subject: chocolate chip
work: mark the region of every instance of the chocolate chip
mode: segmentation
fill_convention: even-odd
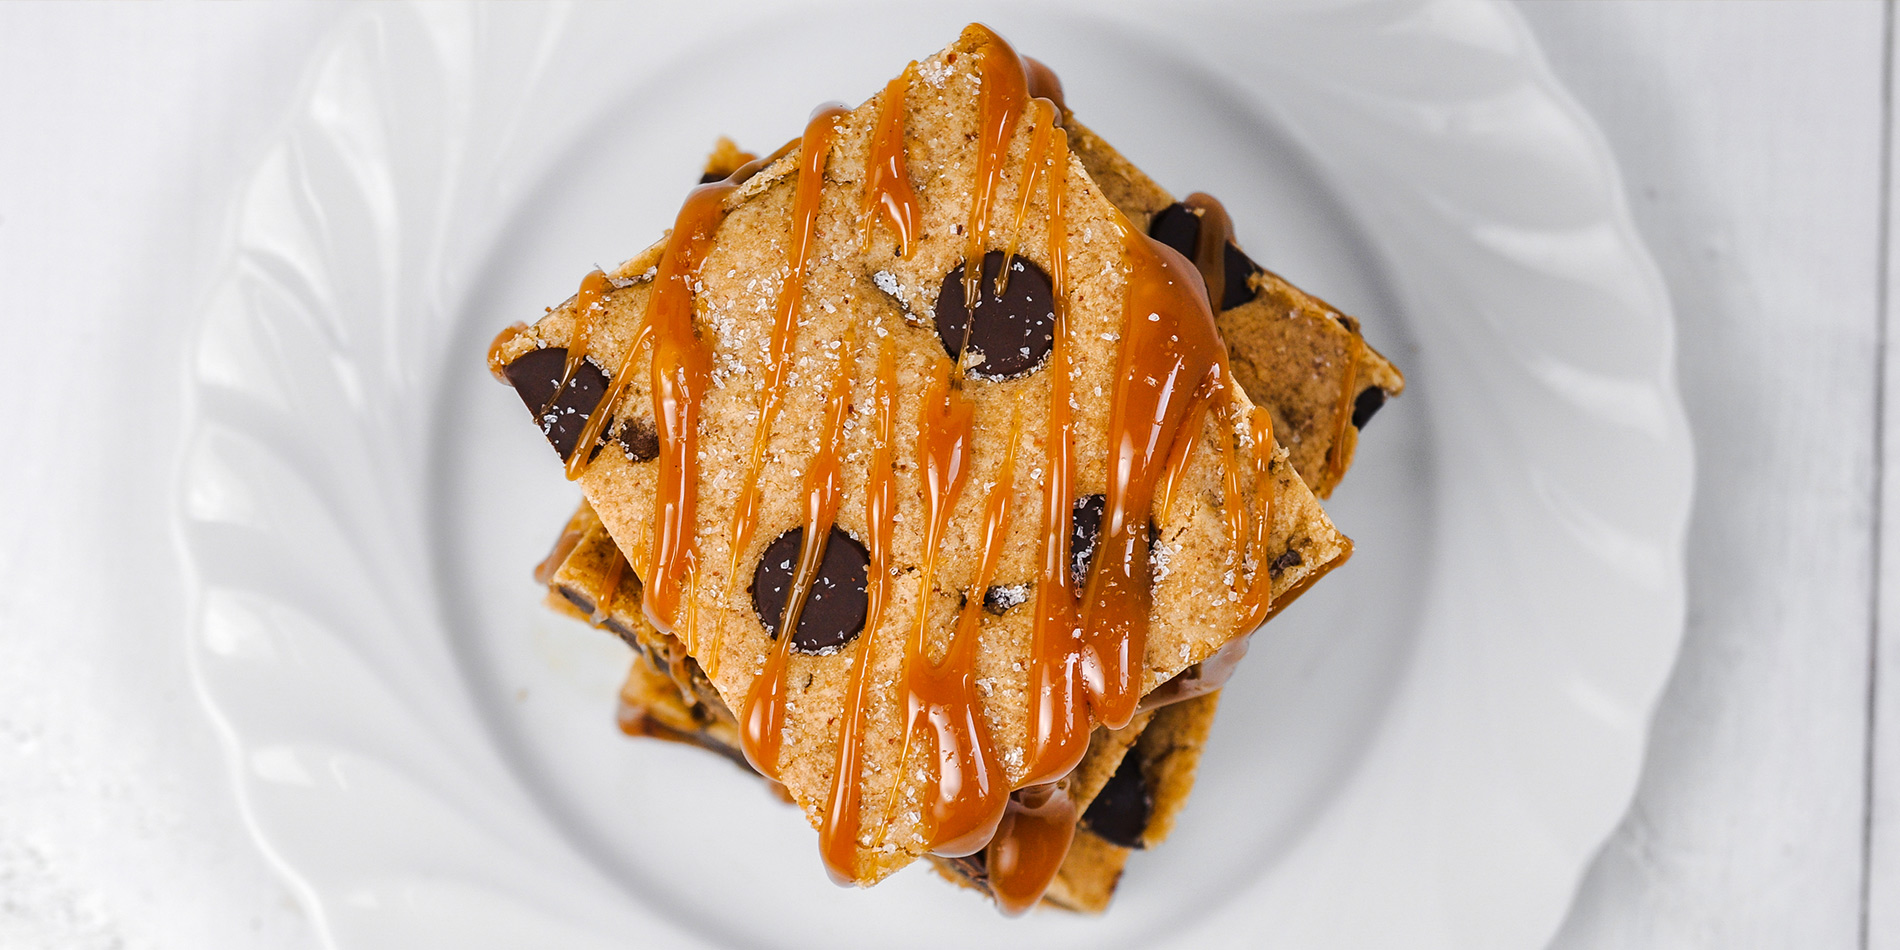
[[[1010,609],[1023,603],[1028,599],[1029,586],[1025,583],[1015,585],[998,585],[989,587],[985,593],[983,603],[986,610],[995,615],[1002,615]]]
[[[998,250],[986,253],[974,311],[974,322],[968,331],[967,350],[981,355],[982,360],[967,370],[969,377],[995,381],[1025,376],[1039,367],[1053,347],[1053,292],[1048,275],[1039,266],[1018,254],[1013,260],[1006,288],[999,299],[995,285],[1005,255]],[[937,331],[945,351],[955,359],[965,344],[965,327],[972,323],[972,308],[963,293],[964,266],[960,264],[946,275],[935,308]]]
[[[1297,550],[1290,548],[1270,562],[1269,571],[1271,577],[1278,578],[1286,569],[1303,564],[1303,558]]]
[[[1177,202],[1157,213],[1150,222],[1149,235],[1179,252],[1191,261],[1195,260],[1201,225],[1201,218],[1184,204]],[[1254,300],[1255,292],[1249,281],[1252,276],[1264,271],[1230,240],[1225,246],[1223,261],[1224,281],[1219,308],[1225,311]]]
[[[529,410],[536,415],[544,434],[564,461],[571,455],[589,416],[603,398],[608,382],[608,375],[589,360],[583,360],[565,390],[560,387],[568,351],[563,347],[547,347],[528,352],[507,365],[503,372]],[[606,441],[604,437],[593,449],[595,454]]]
[[[1263,269],[1242,252],[1230,240],[1225,247],[1223,265],[1225,286],[1222,295],[1221,310],[1227,310],[1243,305],[1253,300],[1256,294],[1250,283],[1251,276],[1262,273]]]
[[[868,555],[864,547],[843,530],[832,527],[819,568],[793,636],[793,647],[803,654],[829,653],[859,635],[866,620]],[[798,565],[804,530],[802,526],[783,533],[767,547],[755,571],[752,594],[755,611],[776,640]]]
[[[1201,224],[1200,217],[1184,204],[1177,202],[1157,213],[1151,221],[1149,228],[1150,236],[1180,253],[1191,261],[1194,259]]]
[[[1071,557],[1072,576],[1078,595],[1085,586],[1092,563],[1105,506],[1105,495],[1095,494],[1077,500],[1072,512]]]
[[[630,461],[643,462],[656,458],[659,453],[657,434],[652,428],[640,423],[631,420],[623,422],[615,437]]]
[[[987,848],[976,851],[968,855],[944,858],[945,863],[962,875],[981,890],[988,891],[987,858]]]
[[[1081,823],[1097,835],[1113,844],[1128,848],[1144,848],[1142,840],[1152,815],[1154,805],[1153,794],[1147,784],[1139,756],[1132,748],[1123,758],[1117,770],[1093,800],[1081,819]]]
[[[1375,386],[1366,389],[1359,393],[1355,400],[1351,423],[1353,427],[1362,429],[1366,424],[1383,406],[1387,397],[1383,390]]]
[[[611,632],[618,636],[637,654],[644,654],[645,650],[640,643],[637,634],[628,626],[611,617],[605,621],[604,626]]]
[[[557,589],[563,597],[584,614],[591,616],[595,611],[596,605],[592,599],[572,588],[562,584]]]

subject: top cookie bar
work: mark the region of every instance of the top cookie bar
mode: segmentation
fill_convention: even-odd
[[[858,109],[821,111],[799,144],[743,181],[706,185],[690,198],[671,237],[495,345],[492,361],[523,395],[641,580],[647,616],[683,642],[740,720],[752,764],[781,781],[824,834],[833,871],[870,883],[926,851],[965,852],[987,843],[1017,786],[1066,774],[1094,722],[1125,723],[1141,695],[1256,626],[1280,601],[1349,553],[1230,371],[1193,264],[1148,239],[1111,205],[1066,148],[1052,108],[1027,98],[1022,64],[995,35],[975,27]],[[989,614],[982,593],[997,585],[1029,590],[1035,609]],[[1064,551],[1076,518],[1103,520],[1095,552]]]

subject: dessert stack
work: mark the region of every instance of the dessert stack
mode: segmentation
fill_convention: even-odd
[[[815,110],[802,136],[760,160],[723,141],[668,234],[612,271],[588,273],[573,298],[496,337],[490,368],[515,389],[586,498],[536,572],[553,606],[621,636],[638,654],[621,695],[624,731],[699,744],[771,779],[814,827],[822,863],[838,882],[871,885],[921,857],[1017,914],[1042,901],[1080,911],[1105,908],[1131,850],[1160,844],[1186,800],[1222,685],[1259,627],[1352,552],[1319,505],[1348,469],[1361,427],[1404,382],[1349,318],[1257,265],[1238,248],[1225,210],[1207,194],[1176,200],[1074,118],[1052,73],[979,24],[947,48],[910,66],[863,105]]]

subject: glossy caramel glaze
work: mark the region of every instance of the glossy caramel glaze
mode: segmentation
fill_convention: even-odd
[[[743,582],[740,560],[749,555],[759,506],[758,480],[774,423],[783,404],[786,378],[791,366],[799,313],[804,301],[805,280],[813,247],[813,237],[824,181],[823,173],[839,118],[849,112],[842,105],[829,104],[814,111],[806,127],[802,141],[791,223],[791,236],[787,259],[787,273],[777,296],[765,378],[761,384],[758,418],[730,533],[732,539],[728,578],[735,587]]]
[[[1193,261],[1203,280],[1209,302],[1216,305],[1222,300],[1226,283],[1225,262],[1227,245],[1235,239],[1231,219],[1220,202],[1212,196],[1205,193],[1196,192],[1187,196],[1183,203],[1200,217]]]
[[[1027,786],[1012,795],[995,837],[985,854],[989,888],[999,907],[1006,915],[1017,916],[1036,906],[1067,858],[1079,816],[1075,803],[1061,783]]]
[[[613,556],[603,577],[595,598],[595,606],[589,618],[589,622],[597,626],[604,624],[610,616],[616,601],[623,576],[628,565],[626,559],[616,548]]]
[[[1108,430],[1109,476],[1100,535],[1082,604],[1083,680],[1095,719],[1113,729],[1127,724],[1139,702],[1147,628],[1152,605],[1148,526],[1157,483],[1201,385],[1213,373],[1226,380],[1226,352],[1198,274],[1184,257],[1123,221],[1119,222],[1127,270],[1121,350]]]
[[[1032,57],[1023,57],[1026,75],[1027,94],[1033,98],[1049,100],[1056,108],[1057,112],[1055,119],[1057,125],[1061,127],[1063,118],[1069,112],[1064,95],[1063,88],[1059,76],[1044,63]]]
[[[907,776],[913,748],[926,724],[934,732],[936,768],[924,770],[920,796],[922,832],[934,849],[950,849],[968,854],[989,841],[1009,788],[997,769],[987,720],[978,705],[974,685],[975,637],[954,636],[943,657],[933,660],[928,651],[929,608],[934,596],[939,551],[955,506],[968,480],[973,459],[973,407],[950,361],[938,358],[917,419],[920,490],[925,504],[925,528],[920,593],[904,658],[903,689],[906,727],[896,775]],[[895,795],[886,808],[885,831],[895,812]]]
[[[855,340],[844,340],[829,386],[826,418],[816,452],[805,479],[806,513],[800,553],[776,638],[762,671],[754,678],[739,716],[741,747],[749,763],[764,776],[777,780],[787,693],[786,677],[795,632],[821,565],[839,506],[842,476],[838,452],[851,402],[851,382],[856,360]]]
[[[1030,729],[1024,782],[1034,784],[1053,781],[1070,772],[1086,752],[1089,728],[1082,689],[1077,605],[1073,592],[1071,537],[1074,468],[1067,293],[1067,230],[1064,206],[1069,159],[1066,132],[1057,129],[1049,140],[1048,206],[1049,268],[1056,306],[1056,319],[1048,368],[1050,384],[1044,466],[1046,481],[1041,517],[1041,563],[1036,586],[1029,678]]]
[[[648,562],[641,574],[644,581],[643,609],[650,622],[662,632],[674,632],[689,570],[697,582],[696,512],[699,471],[699,420],[711,373],[711,355],[694,330],[694,284],[700,264],[725,213],[724,199],[736,186],[730,180],[695,187],[681,209],[660,261],[643,320],[652,335],[651,385],[658,431],[658,482]],[[630,348],[601,406],[590,419],[579,445],[591,445],[631,375],[635,348]]]
[[[913,255],[919,233],[919,211],[917,197],[909,176],[905,135],[906,103],[908,88],[916,72],[916,64],[913,60],[902,73],[886,85],[866,159],[867,177],[862,211],[863,221],[861,245],[868,255],[872,231],[881,216],[888,222],[898,239],[901,256],[907,260]]]
[[[516,340],[529,334],[529,328],[525,323],[517,322],[504,328],[493,339],[487,353],[487,364],[494,379],[505,384],[510,383],[505,370],[510,361],[506,356],[507,351],[512,348]]]
[[[1342,375],[1342,384],[1335,412],[1335,423],[1333,436],[1326,459],[1326,472],[1322,484],[1328,486],[1325,494],[1329,496],[1332,487],[1342,478],[1350,460],[1348,453],[1346,434],[1350,426],[1354,400],[1357,395],[1359,372],[1363,362],[1366,346],[1363,337],[1356,331],[1349,334],[1348,370]]]
[[[965,32],[974,31],[986,38],[980,54],[979,120],[975,178],[965,234],[964,274],[964,301],[979,300],[977,292],[990,225],[993,201],[1004,171],[1005,162],[1019,119],[1027,104],[1027,78],[1020,58],[1009,44],[987,26],[973,23]]]
[[[894,346],[890,334],[882,329],[873,401],[875,417],[865,503],[868,562],[866,627],[849,677],[832,782],[820,829],[821,855],[832,878],[840,884],[854,883],[858,877],[858,855],[862,800],[862,744],[871,678],[885,606],[889,598],[889,584],[896,504],[896,485],[893,462],[896,436],[897,380]]]
[[[604,317],[604,301],[612,286],[602,271],[596,269],[586,274],[576,295],[573,313],[573,325],[562,377],[542,411],[555,404],[572,381],[576,370],[588,359],[593,325]],[[590,414],[588,423],[566,462],[566,475],[571,480],[578,478],[593,456],[592,447],[606,434],[605,424],[613,403],[606,398]]]

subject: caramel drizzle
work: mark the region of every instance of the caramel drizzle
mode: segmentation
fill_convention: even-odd
[[[856,360],[855,340],[848,336],[842,343],[829,388],[829,408],[815,455],[805,481],[806,515],[799,557],[775,643],[760,674],[753,679],[739,717],[742,750],[753,767],[768,778],[777,780],[787,694],[786,676],[796,630],[826,552],[827,544],[839,507],[842,476],[838,453],[851,400],[851,382]]]
[[[937,769],[926,771],[920,816],[923,834],[937,853],[954,856],[972,853],[990,843],[1007,805],[1010,785],[996,757],[988,721],[982,709],[975,674],[983,593],[994,579],[1014,488],[1014,468],[1020,430],[1020,407],[1013,413],[1008,448],[985,500],[978,568],[942,659],[932,662],[927,651],[928,618],[940,545],[951,511],[970,473],[973,406],[951,379],[951,368],[940,360],[920,425],[920,455],[924,460],[922,479],[928,515],[925,570],[905,664],[906,729],[897,775],[905,776],[914,742],[927,724],[934,737]]]
[[[1219,368],[1211,370],[1196,393],[1189,412],[1167,460],[1160,483],[1160,493],[1155,503],[1154,511],[1163,517],[1172,510],[1175,494],[1200,437],[1207,414],[1216,396],[1220,394],[1226,385],[1225,378]]]
[[[1019,185],[1017,206],[1012,228],[1006,246],[1004,260],[998,276],[998,293],[1006,288],[1037,179],[1045,174],[1054,134],[1063,134],[1066,142],[1066,134],[1054,128],[1056,109],[1052,102],[1043,99],[1031,100],[1036,108],[1036,115],[1029,152],[1025,156],[1023,177]],[[1052,218],[1049,226],[1054,227],[1056,221]]]
[[[862,745],[869,691],[888,594],[896,501],[894,450],[896,435],[897,378],[893,340],[887,331],[881,340],[873,400],[876,416],[866,494],[867,551],[867,610],[862,644],[849,676],[832,784],[820,829],[820,852],[829,873],[840,884],[854,883],[858,876],[858,848],[862,803]]]
[[[965,233],[964,276],[964,300],[976,301],[993,202],[1019,118],[1027,101],[1027,79],[1021,59],[1005,40],[984,24],[972,24],[965,33],[974,31],[986,39],[980,53],[980,111],[975,179]],[[966,338],[973,320],[966,323]]]
[[[1101,530],[1082,608],[1083,680],[1095,718],[1112,729],[1126,725],[1138,705],[1152,597],[1148,529],[1156,486],[1201,385],[1212,372],[1225,377],[1225,348],[1215,329],[1212,312],[1199,281],[1189,282],[1190,263],[1121,218],[1118,222],[1127,268],[1121,349],[1108,431],[1109,475]]]
[[[741,560],[748,552],[755,529],[759,503],[758,480],[774,423],[781,408],[804,294],[804,285],[814,244],[812,240],[823,187],[823,170],[830,153],[837,120],[849,112],[842,105],[828,104],[813,111],[803,136],[792,218],[792,228],[787,260],[788,272],[778,291],[766,376],[762,383],[757,424],[730,533],[731,541],[727,582],[736,589],[742,581]]]
[[[1274,443],[1271,415],[1265,408],[1254,407],[1249,418],[1255,501],[1261,507],[1258,516],[1252,515],[1252,506],[1241,506],[1230,501],[1230,507],[1241,507],[1250,514],[1251,530],[1244,538],[1245,550],[1253,565],[1252,577],[1240,600],[1240,621],[1235,629],[1243,635],[1250,634],[1267,620],[1272,608],[1272,583],[1269,559],[1272,524],[1274,518],[1272,464]],[[1234,540],[1237,550],[1243,546],[1243,538],[1237,535]]]
[[[917,196],[909,178],[905,140],[906,95],[917,67],[913,60],[901,74],[886,85],[866,160],[868,174],[862,211],[863,223],[861,246],[868,253],[873,229],[881,211],[899,238],[901,256],[908,261],[912,257],[920,230]]]
[[[1063,117],[1068,111],[1062,85],[1058,75],[1045,64],[1034,57],[1023,57],[1026,76],[1027,93],[1031,98],[1048,100],[1057,110],[1056,125],[1061,126]]]
[[[616,547],[597,591],[595,607],[589,618],[589,622],[597,626],[605,623],[611,615],[625,570],[628,565],[626,559]]]
[[[1074,497],[1073,474],[1073,437],[1067,284],[1066,180],[1069,161],[1066,132],[1058,129],[1048,138],[1050,172],[1047,177],[1049,270],[1055,307],[1055,323],[1047,370],[1049,374],[1048,431],[1045,444],[1045,487],[1042,517],[1041,566],[1038,576],[1029,678],[1030,711],[1024,784],[1051,782],[1072,770],[1086,752],[1089,731],[1082,692],[1077,602],[1073,590],[1071,537]]]
[[[543,586],[549,585],[560,567],[574,551],[583,536],[583,532],[571,527],[565,529],[542,562],[537,565],[533,572],[533,577],[536,583]]]
[[[905,768],[918,724],[913,670],[926,664],[928,605],[934,593],[938,554],[951,512],[969,477],[973,407],[959,386],[952,386],[953,363],[938,359],[932,367],[933,380],[919,408],[918,431],[919,480],[926,511],[925,543],[917,606],[904,659],[908,714],[897,782],[893,785],[891,802],[887,803],[882,831],[887,833],[895,810],[895,797],[908,773]]]
[[[589,355],[593,320],[597,314],[604,314],[603,302],[612,285],[598,268],[584,276],[576,297],[573,312],[573,326],[561,381],[542,409],[542,413],[555,404],[572,381],[576,371]],[[594,446],[601,440],[613,402],[604,398],[590,414],[581,436],[565,463],[568,480],[577,479],[591,461]],[[637,342],[629,353],[638,349]]]
[[[1347,467],[1346,437],[1352,415],[1358,377],[1366,347],[1363,337],[1356,331],[1349,331],[1347,370],[1342,377],[1342,386],[1336,407],[1333,437],[1327,453],[1321,497],[1330,497],[1331,490],[1343,476]]]
[[[516,340],[529,334],[529,328],[525,323],[517,322],[504,328],[493,339],[487,353],[487,363],[493,378],[505,384],[510,383],[505,369],[510,361],[505,356],[506,351],[511,348]]]
[[[661,257],[643,321],[652,333],[651,385],[658,432],[658,480],[649,560],[642,574],[645,583],[642,604],[648,620],[662,632],[673,633],[682,597],[682,583],[690,573],[697,587],[697,507],[699,418],[711,376],[712,358],[693,328],[696,275],[717,229],[727,213],[723,201],[736,186],[729,180],[696,187],[686,199]],[[591,445],[632,375],[632,361],[639,347],[630,347],[599,409],[590,418],[578,444]],[[688,632],[697,647],[697,629]]]
[[[1218,313],[1224,298],[1226,283],[1225,263],[1226,247],[1235,238],[1231,220],[1220,201],[1205,193],[1197,192],[1187,196],[1182,204],[1198,214],[1200,221],[1194,256],[1194,264],[1202,276],[1210,306]]]
[[[1000,910],[1009,916],[1021,915],[1038,903],[1066,860],[1079,817],[1077,806],[1061,783],[1027,786],[1012,796],[986,856],[988,884]]]

